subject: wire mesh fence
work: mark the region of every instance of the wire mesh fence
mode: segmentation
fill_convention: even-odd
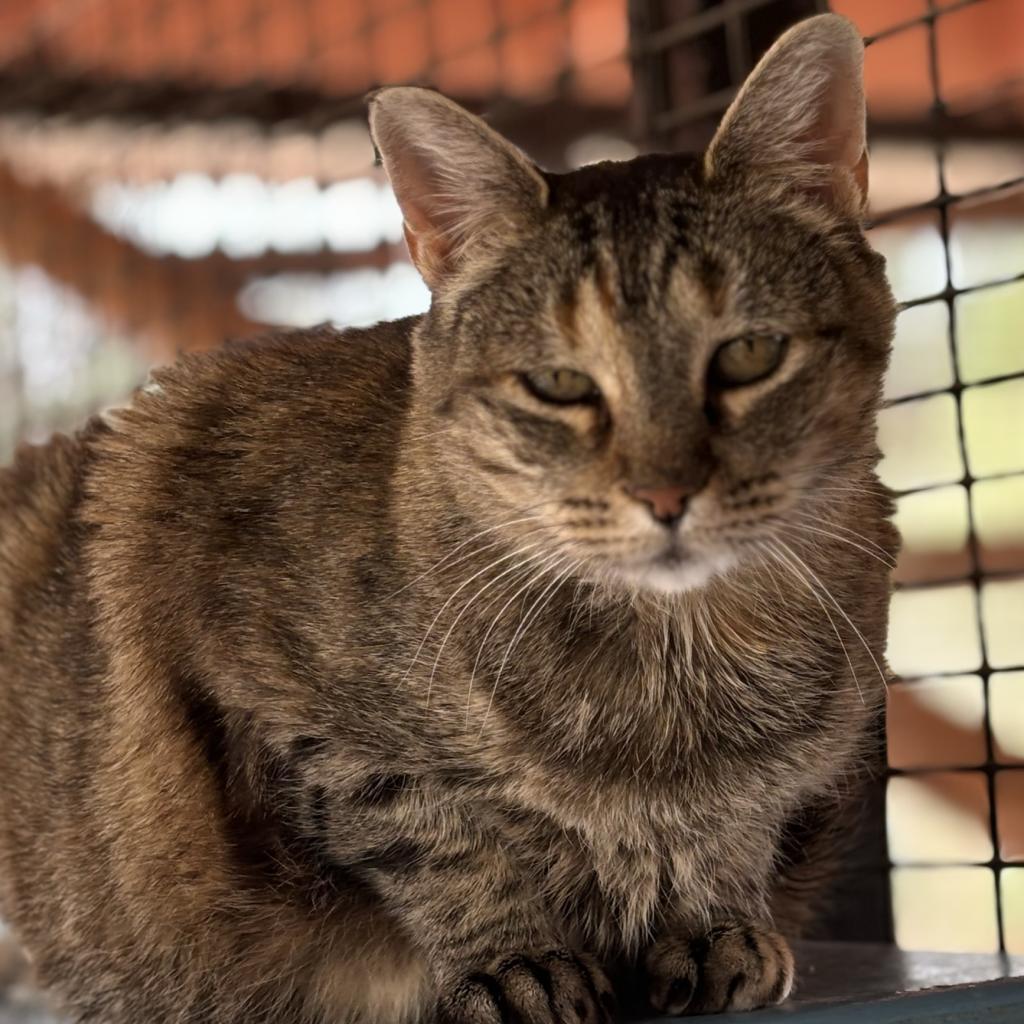
[[[1024,19],[1022,5],[988,1],[929,5],[919,17],[875,36],[878,49],[903,35],[923,44],[933,163],[920,201],[880,214],[875,231],[884,250],[893,242],[886,230],[932,239],[935,281],[899,281],[904,303],[901,362],[920,361],[923,370],[890,384],[890,407],[884,415],[881,435],[889,440],[889,481],[901,495],[901,516],[909,544],[893,605],[892,662],[906,680],[893,692],[890,734],[891,779],[887,799],[896,937],[903,945],[1024,951],[1024,867],[1024,817],[1024,755],[1024,650],[1019,627],[1024,611],[1024,468],[1024,339],[1019,335],[1024,296]],[[912,459],[898,437],[914,422],[927,431],[929,459]],[[962,59],[963,48],[1004,35],[1010,42],[977,51],[986,63],[972,68]],[[922,535],[942,531],[941,558],[922,554]],[[986,158],[970,160],[971,147],[987,144]]]

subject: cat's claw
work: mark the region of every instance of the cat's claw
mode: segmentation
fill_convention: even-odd
[[[440,996],[437,1024],[506,1024],[511,1020],[523,1024],[614,1024],[615,996],[602,968],[589,955],[558,949],[534,955],[526,954],[509,954],[484,969],[466,973]]]
[[[776,932],[758,927],[738,924],[724,924],[694,935],[666,937],[653,945],[646,956],[650,1002],[662,1014],[677,1016],[753,1009],[782,1002],[791,993],[794,977],[794,960],[786,940]]]

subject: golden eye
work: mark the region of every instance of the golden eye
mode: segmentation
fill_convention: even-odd
[[[728,341],[720,345],[713,355],[710,366],[711,382],[721,388],[739,387],[755,382],[771,374],[780,364],[789,338],[780,334],[766,335],[748,335]]]
[[[544,401],[560,404],[574,404],[594,401],[600,394],[595,382],[587,375],[570,369],[556,368],[538,370],[523,374],[522,378],[527,388],[538,398]]]

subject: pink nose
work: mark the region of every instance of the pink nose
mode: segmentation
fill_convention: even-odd
[[[648,505],[652,515],[658,520],[664,522],[670,522],[681,517],[684,513],[690,492],[687,488],[679,486],[662,486],[658,487],[632,487],[627,489],[631,496]]]

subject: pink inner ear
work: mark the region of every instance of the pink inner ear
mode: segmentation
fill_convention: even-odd
[[[431,288],[440,279],[445,265],[452,252],[453,243],[450,236],[451,218],[446,215],[438,194],[440,186],[438,175],[432,173],[429,160],[415,153],[415,147],[409,146],[400,173],[393,174],[392,181],[397,200],[402,210],[404,222],[403,231],[412,261]]]
[[[822,97],[819,114],[805,141],[813,143],[814,150],[810,157],[817,162],[847,168],[860,180],[857,168],[864,157],[863,118],[863,108],[859,96],[859,87],[842,75],[837,75],[828,82],[826,95]],[[864,181],[866,186],[866,167]]]
[[[403,225],[403,232],[408,250],[412,261],[429,287],[433,288],[441,279],[452,251],[452,247],[449,240],[426,226],[417,232],[407,219]]]
[[[868,158],[862,128],[863,111],[858,86],[843,76],[837,76],[828,83],[826,96],[821,97],[818,115],[800,141],[809,146],[806,158],[812,162],[849,172],[857,189],[861,206],[866,203],[868,184]],[[829,205],[835,205],[848,190],[832,173],[829,181],[809,190]]]
[[[396,168],[392,175],[392,184],[407,226],[417,235],[438,231],[437,212],[431,209],[430,197],[437,193],[437,183],[429,168],[429,162],[418,154],[414,155],[410,152],[403,161],[400,169]],[[408,146],[409,150],[414,151],[414,147]]]
[[[515,148],[475,116],[430,90],[402,86],[381,90],[372,101],[370,116],[372,133],[403,215],[404,229],[411,256],[430,287],[436,287],[472,252],[482,252],[497,241],[531,227],[546,198],[546,184],[541,174]]]

